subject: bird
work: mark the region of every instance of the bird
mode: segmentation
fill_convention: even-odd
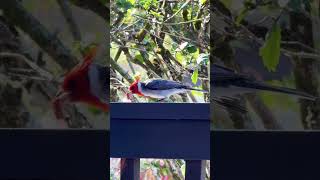
[[[250,93],[254,93],[260,91],[268,91],[277,93],[281,93],[313,101],[318,98],[307,93],[294,89],[269,85],[263,82],[259,81],[248,75],[235,72],[235,71],[226,67],[214,63],[211,67],[210,73],[212,88],[213,91],[211,95],[214,103],[225,108],[229,108],[232,110],[244,112],[246,111],[246,109],[237,105],[233,103],[233,101],[237,95],[245,94]]]
[[[175,94],[184,93],[193,90],[202,92],[207,93],[207,91],[200,89],[194,88],[189,85],[187,85],[177,81],[163,79],[159,78],[155,78],[149,79],[144,82],[140,82],[140,76],[136,76],[135,81],[130,85],[129,90],[132,94],[136,94],[139,96],[152,98],[159,99],[159,101],[161,101]]]
[[[107,103],[109,79],[107,78],[109,73],[109,69],[103,65],[93,63],[93,60],[96,54],[97,50],[97,45],[89,50],[89,52],[84,58],[83,62],[74,67],[71,71],[66,74],[63,80],[63,82],[55,96],[52,102],[54,108],[54,112],[57,119],[63,119],[64,117],[62,110],[64,104],[69,103],[84,103],[95,107],[105,112],[109,112],[109,104]]]

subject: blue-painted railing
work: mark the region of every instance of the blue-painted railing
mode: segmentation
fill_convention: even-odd
[[[121,179],[131,180],[135,180],[139,178],[139,158],[186,159],[186,180],[202,180],[204,177],[204,160],[210,160],[210,122],[209,117],[210,115],[209,104],[205,103],[198,104],[196,103],[111,103],[110,156],[116,158],[126,158],[126,164],[123,166]]]

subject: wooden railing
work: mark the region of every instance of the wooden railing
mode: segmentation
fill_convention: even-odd
[[[210,125],[209,114],[210,116],[209,104],[180,103],[111,103],[110,156],[114,158],[126,158],[125,164],[122,165],[121,174],[121,180],[139,180],[140,158],[175,159],[186,159],[186,165],[185,180],[203,180],[205,176],[205,160],[210,160]]]

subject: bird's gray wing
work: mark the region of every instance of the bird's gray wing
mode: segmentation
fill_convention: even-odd
[[[97,64],[93,64],[91,65],[90,66],[89,72],[90,74],[90,84],[92,87],[93,94],[101,100],[101,102],[107,103],[109,99],[109,87],[108,89],[109,81],[109,70],[107,67]]]
[[[147,81],[145,81],[144,86],[149,89],[154,90],[162,90],[175,89],[173,88],[179,89],[186,88],[190,88],[190,87],[179,82],[169,80],[159,79],[151,79]]]

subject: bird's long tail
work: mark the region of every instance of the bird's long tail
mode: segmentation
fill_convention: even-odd
[[[190,88],[187,89],[192,90],[193,90],[205,93],[210,93],[208,91],[200,89],[190,87]]]
[[[283,93],[296,96],[299,98],[311,100],[313,101],[317,99],[318,98],[307,93],[299,91],[295,89],[288,88],[282,87],[278,87],[264,84],[258,83],[248,83],[250,84],[246,84],[246,88],[252,88],[260,90],[271,91],[281,93]]]

